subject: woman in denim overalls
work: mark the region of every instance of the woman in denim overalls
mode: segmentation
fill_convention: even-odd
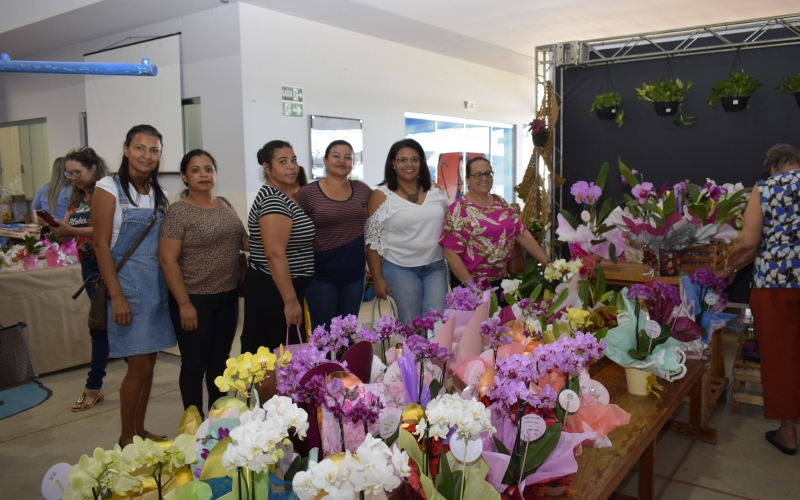
[[[127,357],[128,369],[120,389],[121,436],[119,441],[122,446],[132,442],[134,434],[144,438],[157,438],[162,437],[144,430],[144,421],[152,383],[154,367],[158,351],[175,346],[176,340],[168,309],[167,289],[158,260],[158,233],[167,205],[166,196],[158,183],[157,175],[159,170],[162,142],[160,132],[148,125],[139,125],[129,130],[123,149],[124,156],[117,176],[98,183],[93,198],[93,215],[96,255],[102,276],[107,286],[110,299],[108,327],[110,354],[112,358]],[[155,216],[156,220],[144,239],[118,274],[115,266],[135,243]]]

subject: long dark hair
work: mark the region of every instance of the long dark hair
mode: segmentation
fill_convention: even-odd
[[[81,147],[69,151],[65,157],[63,162],[70,161],[74,161],[80,163],[85,169],[91,169],[94,164],[95,167],[92,188],[97,181],[107,176],[109,172],[105,162],[92,148],[86,147]],[[86,193],[73,184],[72,193],[69,202],[70,206],[78,206],[84,198]]]
[[[167,199],[158,181],[158,175],[161,163],[161,157],[159,157],[159,162],[154,170],[150,172],[146,181],[154,191],[155,206],[165,212],[169,204]],[[126,136],[125,145],[129,148],[134,137],[138,134],[142,134],[157,138],[163,147],[163,139],[161,134],[152,126],[143,124],[132,127],[128,132]],[[121,184],[131,204],[138,206],[131,196],[129,187],[130,185],[129,162],[127,156],[123,156],[119,169],[117,173]]]
[[[217,171],[217,164],[213,156],[208,152],[204,150],[200,149],[194,149],[185,154],[181,161],[180,166],[180,172],[186,176],[188,164],[192,158],[202,156],[206,156],[210,159],[212,164],[215,171]],[[186,197],[189,193],[188,185],[186,181],[183,181],[187,188],[181,193],[180,197],[182,198]]]
[[[423,148],[418,142],[412,139],[404,139],[397,142],[392,145],[386,159],[385,168],[385,176],[380,185],[386,185],[390,190],[395,191],[399,188],[396,172],[394,168],[394,163],[397,153],[404,148],[411,148],[415,150],[420,158],[420,168],[418,176],[418,181],[424,193],[431,189],[432,183],[430,173]]]

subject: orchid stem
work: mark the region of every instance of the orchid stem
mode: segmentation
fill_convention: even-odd
[[[464,456],[462,464],[462,468],[461,489],[460,500],[463,500],[466,480],[466,470],[467,448],[466,443],[465,441]]]
[[[345,440],[344,429],[344,422],[342,417],[341,414],[338,418],[339,420],[341,437],[342,447],[342,453],[346,452]]]
[[[519,401],[519,405],[517,423],[517,433],[514,448],[515,470],[518,471],[520,470],[521,438],[521,420],[524,413],[524,402]]]
[[[425,360],[424,356],[420,356],[420,380],[418,396],[418,404],[421,404],[424,376],[424,366]]]
[[[522,466],[520,469],[518,484],[521,484],[523,477],[524,472],[524,468],[526,461],[528,450],[528,449],[530,442],[526,441],[525,453],[524,453],[522,462]]]
[[[443,364],[441,379],[440,384],[440,388],[444,388],[445,376],[447,367],[447,363],[446,360]],[[431,394],[432,398],[436,396],[432,395]]]

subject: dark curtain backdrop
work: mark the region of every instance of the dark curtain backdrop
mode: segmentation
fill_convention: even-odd
[[[709,107],[706,100],[715,82],[727,77],[734,59],[734,53],[713,54],[674,58],[671,63],[673,76],[694,84],[684,99],[684,113],[696,118],[695,124],[684,129],[672,124],[673,117],[657,117],[652,103],[636,100],[635,88],[660,79],[665,72],[666,60],[643,61],[611,65],[609,69],[614,89],[623,96],[624,125],[618,129],[612,121],[601,121],[588,113],[596,94],[600,93],[607,70],[605,66],[564,69],[562,101],[563,141],[564,203],[568,211],[575,212],[578,208],[569,192],[570,185],[579,180],[594,181],[601,165],[607,161],[612,166],[605,194],[621,201],[624,187],[620,183],[617,167],[618,157],[630,168],[639,170],[656,188],[665,182],[672,184],[684,179],[701,185],[708,177],[720,184],[741,182],[750,187],[763,176],[763,162],[767,149],[780,141],[800,147],[800,110],[793,96],[776,90],[784,77],[800,73],[800,45],[745,51],[739,54],[745,72],[764,83],[750,98],[750,108],[741,113],[725,113],[719,102],[716,109]],[[738,302],[747,302],[746,283],[737,283],[735,297]]]

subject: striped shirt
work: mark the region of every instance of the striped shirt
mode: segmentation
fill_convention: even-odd
[[[250,267],[269,274],[268,264],[265,256],[259,220],[266,215],[277,214],[289,217],[292,221],[292,227],[286,251],[287,258],[291,277],[314,275],[314,261],[312,244],[315,232],[313,222],[297,204],[277,188],[265,184],[258,193],[249,213],[248,219],[250,260]]]
[[[316,229],[315,239],[313,244],[315,261],[315,279],[325,282],[350,282],[362,278],[365,272],[366,259],[364,237],[364,225],[368,216],[366,205],[372,190],[365,183],[358,181],[350,181],[351,195],[347,200],[332,200],[325,195],[318,183],[309,184],[299,190],[294,198],[314,222]]]

